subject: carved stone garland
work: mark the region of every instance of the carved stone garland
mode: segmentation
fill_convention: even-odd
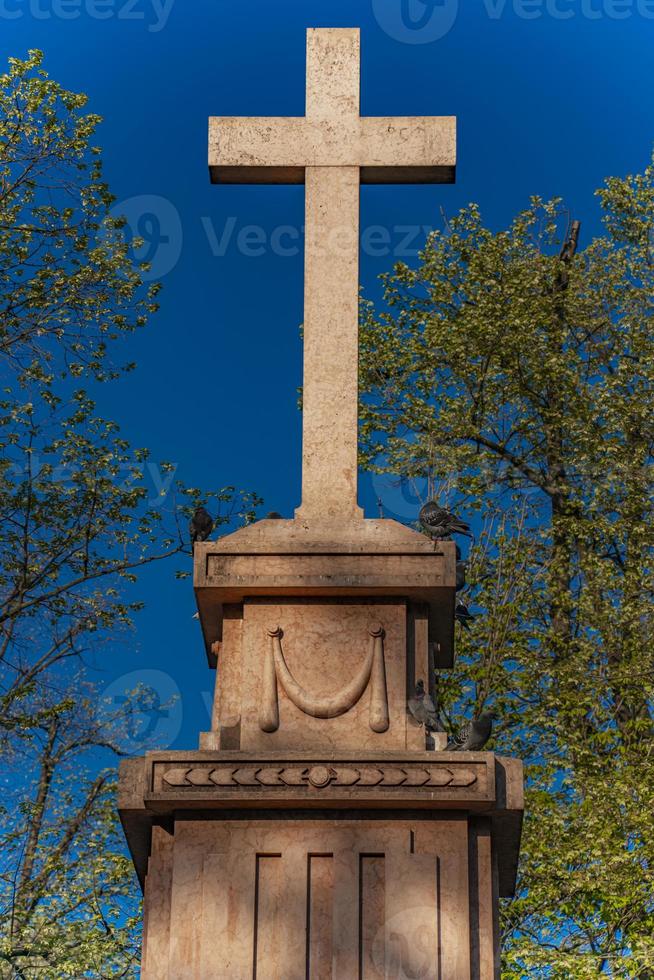
[[[349,683],[337,693],[324,697],[313,696],[297,682],[286,664],[281,643],[283,632],[279,626],[267,630],[269,641],[264,658],[262,692],[262,703],[259,724],[262,731],[271,733],[279,729],[278,683],[280,684],[290,701],[301,711],[309,716],[324,719],[337,717],[346,713],[358,702],[369,685],[371,689],[369,716],[370,727],[374,732],[383,733],[389,729],[389,715],[383,644],[384,632],[381,624],[369,630],[370,641],[367,657],[361,669]]]

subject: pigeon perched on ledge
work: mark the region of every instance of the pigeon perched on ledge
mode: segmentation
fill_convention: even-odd
[[[424,531],[434,540],[448,540],[452,534],[460,534],[471,538],[470,526],[456,515],[439,506],[435,501],[430,501],[421,508],[419,515],[419,522]]]
[[[214,527],[214,522],[211,516],[204,507],[199,506],[196,510],[190,522],[189,527],[192,548],[198,542],[206,541]]]
[[[470,631],[470,623],[473,622],[476,617],[469,611],[467,606],[463,602],[458,602],[455,608],[455,620],[461,624],[466,630]]]
[[[453,751],[481,751],[487,744],[492,734],[493,722],[497,717],[495,711],[483,712],[479,717],[463,727],[459,733],[448,744],[447,749]]]
[[[414,719],[428,731],[442,731],[444,730],[439,720],[434,703],[431,697],[425,690],[424,682],[420,679],[416,685],[415,694],[408,700],[408,707],[410,712]]]

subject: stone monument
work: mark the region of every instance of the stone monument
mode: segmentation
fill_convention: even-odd
[[[265,520],[194,548],[194,582],[207,656],[217,675],[211,731],[201,735],[199,751],[152,752],[122,764],[120,813],[145,898],[142,980],[402,980],[488,980],[499,976],[497,900],[514,889],[523,806],[521,764],[489,753],[446,752],[443,735],[430,740],[406,710],[418,679],[433,681],[435,669],[451,667],[454,653],[455,543],[438,544],[392,520],[365,520],[357,502],[357,412],[359,183],[452,182],[457,158],[454,118],[363,118],[359,112],[359,30],[321,29],[308,31],[306,116],[299,118],[211,118],[209,132],[210,177],[217,183],[306,183],[306,225],[302,503],[292,520]]]

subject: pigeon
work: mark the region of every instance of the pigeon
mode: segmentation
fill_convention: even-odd
[[[461,602],[457,602],[455,609],[455,620],[459,622],[466,630],[470,631],[470,624],[476,617],[472,614],[470,612],[465,604]]]
[[[493,722],[499,716],[493,711],[483,713],[469,724],[465,725],[455,737],[448,744],[447,748],[452,751],[480,751],[485,747],[492,734]]]
[[[192,547],[198,542],[205,541],[211,533],[214,527],[214,522],[211,516],[203,506],[198,506],[189,525]]]
[[[415,694],[408,700],[408,707],[411,714],[420,725],[424,725],[427,731],[444,731],[438,717],[434,703],[431,697],[425,690],[424,681],[420,680],[416,684]]]
[[[449,539],[452,534],[461,534],[472,538],[469,525],[455,515],[440,507],[434,501],[430,501],[421,508],[419,515],[419,521],[425,532],[435,540],[442,540]]]

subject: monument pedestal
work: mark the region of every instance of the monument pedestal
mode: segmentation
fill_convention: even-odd
[[[522,775],[520,762],[497,758],[491,753],[310,753],[155,753],[123,764],[120,808],[137,869],[146,887],[142,980],[269,980],[415,978],[450,980],[490,980],[498,975],[497,897],[513,892],[522,812]]]
[[[521,763],[485,753],[426,751],[428,737],[406,709],[418,679],[433,682],[435,667],[451,664],[455,566],[454,543],[435,546],[427,538],[391,521],[356,521],[348,526],[264,520],[223,539],[195,548],[195,585],[208,654],[218,670],[212,730],[202,736],[203,752],[155,752],[122,765],[120,813],[145,895],[143,980],[343,980],[416,977],[443,980],[489,980],[499,975],[497,912],[499,896],[511,894],[515,880],[523,805]]]

